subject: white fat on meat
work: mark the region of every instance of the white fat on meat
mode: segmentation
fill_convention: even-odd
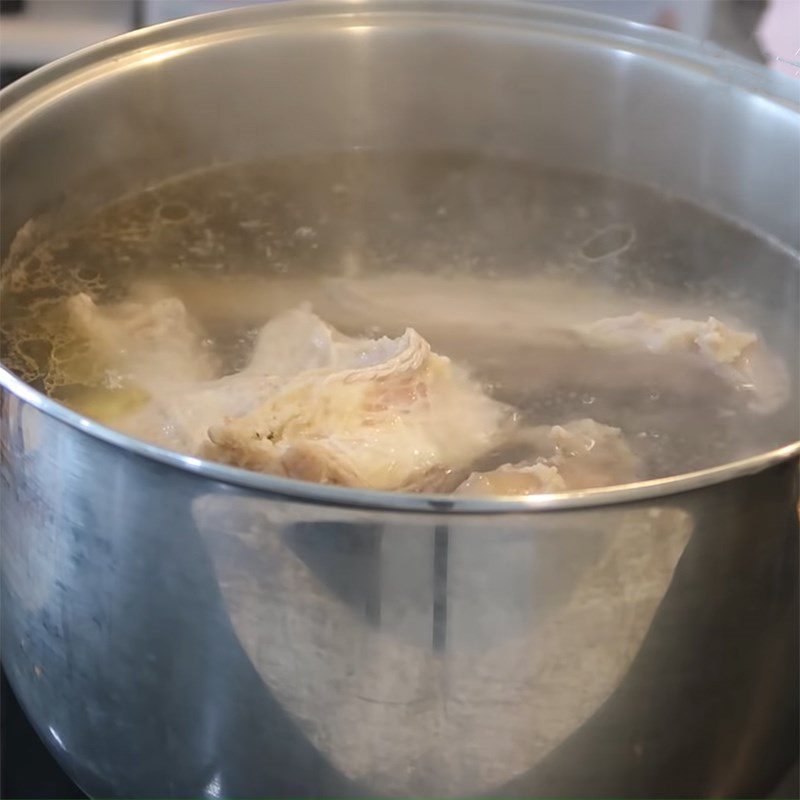
[[[734,329],[712,316],[704,321],[670,317],[660,317],[644,311],[625,316],[606,318],[576,329],[586,344],[592,347],[648,352],[663,355],[682,354],[699,359],[733,387],[750,393],[749,404],[752,410],[767,413],[774,411],[788,398],[788,379],[781,363],[765,349],[754,333]]]
[[[494,470],[483,472],[474,472],[457,488],[456,493],[467,495],[522,495],[580,490],[636,481],[639,465],[638,460],[627,444],[621,430],[587,418],[553,426],[540,426],[520,431],[515,436],[515,441],[531,447],[533,459],[513,464],[505,464]]]
[[[508,414],[508,408],[488,397],[463,369],[431,351],[429,344],[411,328],[397,338],[361,339],[345,337],[302,307],[271,323],[261,333],[254,352],[281,355],[283,374],[290,376],[275,394],[248,414],[211,427],[204,455],[241,467],[324,483],[384,490],[442,490],[468,468],[471,462],[492,446]],[[290,316],[314,330],[313,347],[307,348],[290,338],[303,353],[300,359],[279,342],[292,327]],[[309,363],[310,370],[298,371],[299,362]]]

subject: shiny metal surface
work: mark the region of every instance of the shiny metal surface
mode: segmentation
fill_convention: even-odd
[[[2,379],[2,652],[9,678],[45,740],[85,789],[102,796],[755,796],[771,788],[798,750],[798,445],[700,476],[538,503],[453,504],[440,498],[390,498],[249,476],[136,445],[60,409],[4,372]],[[600,170],[658,186],[741,220],[789,247],[797,246],[797,169],[800,159],[795,85],[668,34],[520,3],[290,3],[197,19],[138,33],[56,64],[2,93],[3,249],[27,219],[49,212],[55,227],[124,191],[209,163],[264,155],[369,147],[472,149]],[[781,276],[752,275],[743,269],[729,273],[772,309]]]
[[[757,796],[789,765],[797,750],[797,466],[792,460],[752,476],[650,503],[555,513],[465,516],[333,509],[226,486],[125,452],[65,426],[6,393],[3,411],[3,655],[10,679],[43,736],[82,786],[100,796],[360,796],[389,795],[592,796],[598,795]]]

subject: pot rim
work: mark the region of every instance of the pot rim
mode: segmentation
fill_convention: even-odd
[[[255,24],[332,23],[345,27],[363,26],[370,19],[384,24],[417,20],[448,25],[476,24],[518,28],[523,24],[535,30],[619,46],[657,59],[679,60],[683,67],[800,112],[800,83],[706,42],[695,41],[688,36],[602,15],[513,0],[275,0],[266,4],[194,16],[130,32],[69,55],[31,73],[0,92],[0,129],[3,137],[43,105],[84,81],[147,61],[162,60],[215,40],[241,36]],[[54,419],[120,449],[204,478],[286,499],[339,507],[390,511],[483,514],[555,511],[616,505],[663,498],[755,474],[800,455],[800,440],[757,455],[702,470],[657,479],[596,489],[516,497],[472,498],[449,495],[399,493],[331,486],[248,471],[163,449],[113,430],[74,411],[34,389],[0,364],[0,387]]]
[[[171,451],[129,436],[85,417],[41,393],[0,365],[0,387],[47,415],[77,430],[125,451],[220,483],[257,491],[283,499],[337,507],[392,511],[489,514],[566,510],[608,506],[660,499],[718,484],[761,472],[793,458],[800,458],[800,440],[757,455],[702,470],[656,479],[606,487],[553,494],[542,494],[514,497],[474,498],[440,494],[415,494],[331,486],[250,471]]]
[[[18,122],[18,111],[38,108],[59,92],[84,80],[128,68],[138,63],[165,60],[209,43],[261,32],[265,27],[292,24],[329,24],[358,29],[371,21],[382,25],[423,22],[451,27],[468,24],[516,30],[525,29],[582,39],[599,44],[617,44],[630,51],[665,60],[679,61],[685,69],[702,72],[731,87],[737,87],[800,112],[800,81],[755,63],[710,42],[693,39],[687,35],[605,15],[522,0],[269,0],[262,4],[202,14],[157,24],[122,34],[72,53],[29,73],[0,92],[0,122],[5,129]]]

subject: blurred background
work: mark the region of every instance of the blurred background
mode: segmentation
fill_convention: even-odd
[[[94,43],[137,28],[191,15],[260,2],[256,0],[0,0],[0,87],[5,85],[37,67]],[[548,0],[562,5],[625,18],[641,23],[657,25],[679,31],[696,38],[711,41],[748,58],[764,62],[793,75],[800,76],[800,67],[792,63],[800,61],[800,0]]]

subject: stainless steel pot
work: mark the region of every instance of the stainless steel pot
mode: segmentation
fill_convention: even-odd
[[[46,398],[2,370],[2,654],[9,678],[43,738],[86,791],[103,796],[755,796],[768,790],[798,753],[798,443],[721,468],[631,487],[512,502],[357,492],[255,475],[160,451],[87,421]],[[193,19],[122,37],[41,70],[2,93],[3,249],[32,216],[60,226],[124,191],[219,161],[353,148],[465,150],[600,171],[654,186],[740,220],[788,247],[797,248],[800,129],[796,85],[719,52],[666,33],[590,16],[508,2],[345,2],[285,3]],[[717,272],[797,332],[797,275],[712,265]]]

